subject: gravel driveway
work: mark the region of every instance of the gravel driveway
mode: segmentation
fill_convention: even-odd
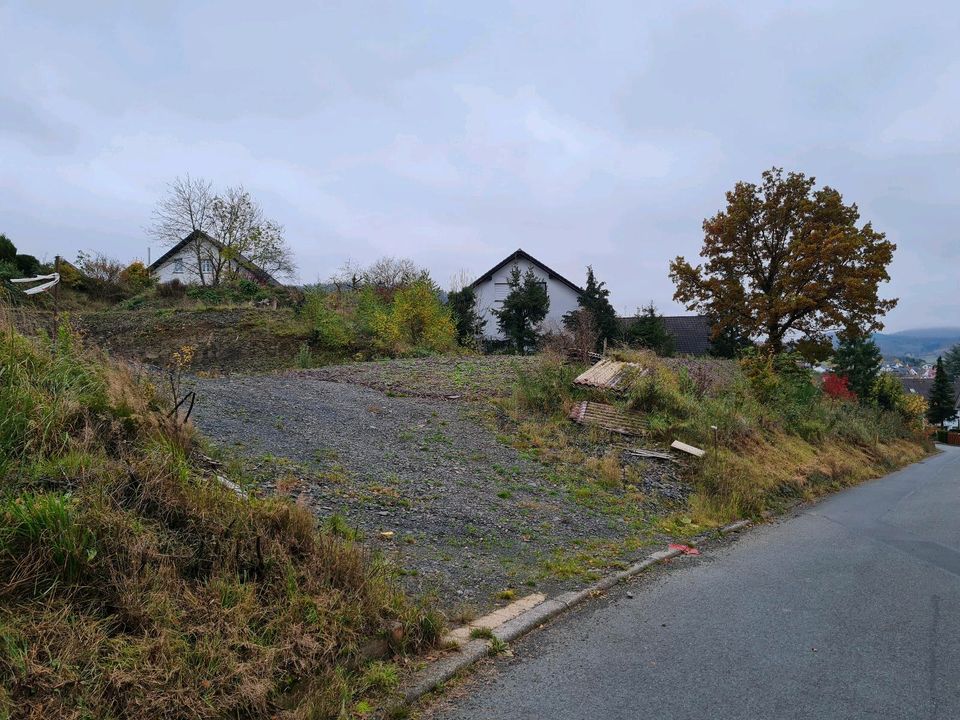
[[[582,575],[545,570],[551,561],[590,542],[615,541],[629,532],[623,519],[573,501],[547,467],[498,441],[494,433],[474,418],[482,403],[389,395],[367,387],[321,380],[307,373],[196,379],[198,399],[194,415],[197,426],[216,443],[237,449],[255,467],[281,467],[290,460],[293,479],[265,480],[265,489],[287,492],[324,518],[338,513],[368,541],[398,562],[410,590],[435,593],[447,609],[463,602],[484,610],[496,602],[496,594],[512,586],[520,596],[533,587],[547,592],[582,583]]]

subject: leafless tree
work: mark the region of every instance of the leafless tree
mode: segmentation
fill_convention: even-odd
[[[215,196],[211,190],[211,183],[201,178],[179,177],[169,184],[167,195],[159,201],[153,213],[153,222],[149,229],[150,235],[164,245],[173,246],[195,231],[209,232],[211,222],[211,209]]]
[[[589,353],[594,350],[599,336],[599,331],[592,313],[581,308],[571,313],[572,320],[568,326],[572,335],[574,345],[582,362],[589,362]]]
[[[283,226],[265,217],[261,207],[242,186],[228,187],[223,195],[215,197],[211,205],[212,229],[210,234],[218,240],[223,247],[211,260],[216,284],[237,272],[238,267],[234,260],[241,255],[269,273],[284,276],[290,276],[295,268],[291,250],[285,241]]]
[[[473,283],[474,277],[467,269],[461,268],[457,273],[451,276],[450,285],[450,292],[458,292],[469,286]]]
[[[356,290],[362,282],[363,268],[359,263],[351,259],[347,259],[341,266],[330,278],[330,283],[334,285],[338,296],[348,290]]]
[[[239,271],[238,258],[243,257],[270,274],[289,276],[295,271],[292,252],[285,240],[283,226],[265,217],[261,207],[242,186],[230,187],[221,196],[212,192],[210,182],[188,176],[169,183],[167,196],[159,202],[154,212],[150,234],[161,243],[173,246],[193,234],[193,239],[186,249],[195,260],[183,269],[197,278],[202,285],[217,285],[233,277]],[[209,242],[205,236],[212,238],[219,244]]]
[[[407,258],[397,258],[389,256],[384,256],[373,263],[361,273],[363,283],[379,289],[390,291],[412,283],[417,280],[426,279],[430,276],[427,270],[419,267],[411,260]]]
[[[410,259],[384,256],[365,268],[353,260],[347,260],[330,279],[339,294],[346,290],[356,290],[364,286],[373,288],[382,296],[389,299],[396,290],[415,282],[422,281],[433,284],[427,269],[419,267]]]

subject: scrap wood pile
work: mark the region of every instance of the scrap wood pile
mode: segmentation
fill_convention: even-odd
[[[649,432],[649,426],[646,420],[633,413],[626,412],[612,404],[603,402],[582,401],[575,404],[568,417],[577,424],[595,426],[613,433],[629,437],[643,436]],[[630,379],[634,377],[642,377],[650,372],[649,368],[643,367],[640,363],[619,361],[606,358],[602,358],[572,381],[574,385],[615,393],[621,393],[625,390]],[[629,448],[624,452],[636,456],[677,462],[671,453],[639,448]],[[703,450],[676,440],[671,444],[671,448],[700,458],[705,454]]]

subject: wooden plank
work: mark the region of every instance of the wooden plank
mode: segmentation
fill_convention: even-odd
[[[701,457],[705,455],[705,451],[701,449],[684,443],[680,441],[675,440],[671,445],[672,448],[688,453],[697,457]]]
[[[670,453],[639,448],[630,448],[624,451],[628,454],[641,457],[645,457],[668,460],[673,461],[674,459]]]

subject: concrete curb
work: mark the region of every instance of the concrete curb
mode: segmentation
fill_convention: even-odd
[[[576,606],[612,587],[637,575],[652,566],[681,555],[681,550],[664,550],[650,555],[620,572],[608,576],[581,590],[568,592],[543,602],[493,630],[493,636],[504,642],[513,641],[567,610]],[[403,696],[404,703],[411,703],[436,689],[459,672],[490,654],[491,648],[489,641],[477,639],[469,642],[457,652],[428,666],[419,672]]]
[[[652,566],[682,555],[682,550],[667,550],[653,553],[622,571],[608,576],[579,591],[571,591],[546,600],[493,630],[493,635],[502,642],[510,642],[526,634],[569,609],[581,604],[622,582],[629,580]],[[490,654],[492,645],[485,639],[473,639],[466,644],[458,651],[426,667],[416,675],[411,686],[404,692],[403,703],[408,704],[435,690],[458,673]],[[718,529],[721,535],[737,532],[749,526],[751,520],[740,520]]]
[[[747,527],[752,524],[752,520],[741,520],[732,523],[720,528],[719,531],[722,536],[730,533],[737,532]]]

